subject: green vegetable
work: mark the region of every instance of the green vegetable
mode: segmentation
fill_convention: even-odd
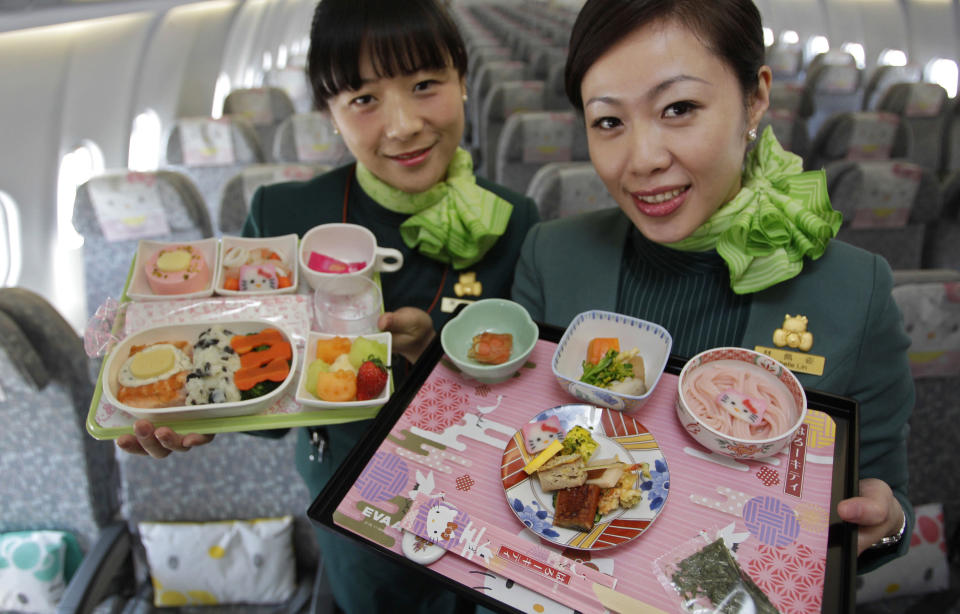
[[[594,364],[586,361],[582,362],[583,372],[580,381],[595,386],[604,387],[613,382],[620,381],[633,376],[633,364],[619,360],[619,353],[611,348],[598,363]]]
[[[716,614],[736,614],[742,612],[755,612],[759,614],[778,614],[778,610],[761,590],[741,569],[722,540],[718,539],[698,552],[677,563],[677,571],[672,574],[672,582],[685,600],[692,600],[704,597],[716,608]]]
[[[256,384],[248,390],[241,391],[241,400],[246,400],[256,398],[267,394],[278,387],[281,382],[275,382],[266,380]]]

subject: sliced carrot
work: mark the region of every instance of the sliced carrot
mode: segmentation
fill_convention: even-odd
[[[351,342],[348,338],[339,336],[328,339],[318,339],[316,349],[316,357],[330,364],[334,362],[339,355],[349,353],[351,346]]]
[[[619,342],[618,338],[592,338],[588,345],[587,356],[587,362],[594,364],[598,364],[610,349],[620,352]]]
[[[290,277],[286,276],[278,276],[278,288],[286,288],[292,286],[292,282]]]
[[[278,329],[270,328],[265,328],[261,332],[250,335],[237,335],[231,338],[231,347],[239,354],[244,354],[261,345],[274,345],[286,341]]]
[[[355,400],[357,391],[356,378],[354,374],[348,370],[344,369],[331,372],[325,372],[318,373],[316,391],[316,396],[322,400],[330,402],[346,402]]]
[[[239,278],[235,277],[227,277],[224,281],[224,290],[239,291]]]
[[[248,390],[259,383],[268,380],[276,382],[281,382],[286,378],[289,373],[289,366],[286,360],[279,358],[275,358],[265,365],[257,367],[242,368],[237,370],[234,375],[234,382],[239,390]]]
[[[284,342],[274,344],[265,350],[255,351],[251,351],[240,355],[241,368],[257,367],[261,366],[277,358],[288,360],[292,359],[292,349],[290,343]]]

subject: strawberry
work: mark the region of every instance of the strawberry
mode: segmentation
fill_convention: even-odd
[[[358,401],[370,400],[378,397],[382,392],[388,380],[386,369],[380,359],[371,355],[360,365],[357,375],[357,392],[356,397]]]

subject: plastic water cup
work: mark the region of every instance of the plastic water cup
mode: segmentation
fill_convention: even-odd
[[[319,283],[314,294],[314,310],[319,330],[325,333],[351,335],[361,335],[378,331],[377,322],[382,309],[382,296],[379,286],[372,280],[364,276],[351,275],[342,277],[326,278]]]

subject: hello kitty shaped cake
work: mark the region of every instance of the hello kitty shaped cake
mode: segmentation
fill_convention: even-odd
[[[531,454],[537,454],[545,449],[555,440],[559,441],[562,440],[563,432],[562,426],[557,416],[551,416],[544,420],[526,424],[522,428],[523,437],[526,449]]]

